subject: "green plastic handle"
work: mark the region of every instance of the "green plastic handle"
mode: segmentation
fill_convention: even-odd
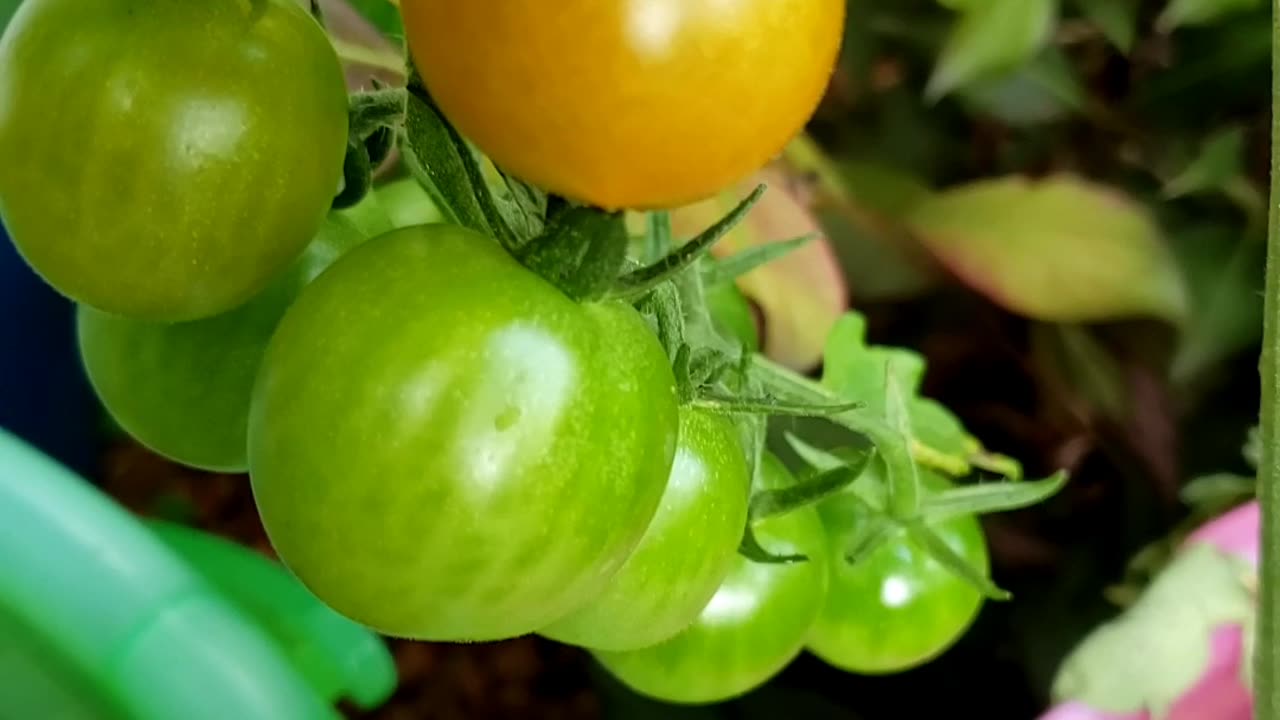
[[[18,720],[55,717],[142,720],[327,720],[340,717],[333,705],[318,695],[256,623],[235,608],[132,515],[69,470],[0,429],[0,639],[0,718]]]
[[[253,617],[269,633],[317,693],[333,701],[346,697],[362,709],[372,709],[384,703],[394,691],[397,683],[397,668],[384,642],[374,633],[350,621],[322,603],[281,565],[247,548],[220,537],[166,521],[148,520],[147,525],[169,546],[247,615]]]

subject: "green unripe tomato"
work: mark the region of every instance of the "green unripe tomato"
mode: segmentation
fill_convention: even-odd
[[[673,467],[659,509],[637,548],[601,594],[584,607],[544,629],[542,635],[562,642],[602,650],[631,650],[651,646],[671,637],[692,623],[714,594],[733,564],[745,525],[750,482],[746,461],[734,424],[719,415],[687,407],[680,410],[679,439]]]
[[[346,88],[340,64],[322,28],[293,0],[26,0],[0,41],[0,213],[21,255],[50,285],[78,302],[115,314],[166,322],[196,320],[230,310],[253,297],[298,256],[317,231],[340,184],[348,124]]]
[[[170,460],[199,469],[222,472],[247,471],[247,430],[249,406],[254,380],[273,331],[302,288],[342,254],[365,239],[352,224],[335,214],[328,219],[315,240],[285,273],[250,302],[222,315],[184,323],[164,324],[111,315],[82,305],[76,310],[80,355],[94,390],[115,422],[141,444]]]
[[[755,531],[765,549],[781,555],[800,554],[809,557],[809,561],[785,565],[757,563],[738,555],[727,578],[693,624],[671,639],[652,647],[628,652],[597,652],[593,654],[608,671],[635,692],[670,703],[702,704],[726,701],[757,688],[777,674],[801,653],[810,628],[821,609],[827,588],[826,540],[817,510],[810,507],[760,522]],[[766,487],[782,487],[794,482],[778,460],[767,454],[762,468]]]
[[[822,611],[812,629],[808,641],[809,650],[833,667],[862,674],[884,674],[904,671],[923,664],[951,647],[969,628],[983,604],[983,596],[967,582],[932,558],[928,551],[905,535],[893,539],[856,565],[851,565],[845,558],[850,532],[858,526],[862,506],[843,495],[824,502],[821,512],[828,525],[830,589]],[[973,516],[961,516],[933,525],[932,529],[962,558],[981,571],[990,571],[986,542],[979,523]],[[924,473],[924,485],[936,491],[950,486],[948,481],[933,473]]]
[[[598,595],[636,547],[658,508],[676,450],[678,418],[674,375],[662,347],[643,318],[624,302],[577,303],[516,262],[489,237],[453,225],[402,228],[369,241],[347,254],[303,291],[274,334],[254,390],[250,416],[249,453],[253,492],[268,536],[283,562],[321,599],[342,614],[390,636],[439,641],[484,641],[534,633]]]

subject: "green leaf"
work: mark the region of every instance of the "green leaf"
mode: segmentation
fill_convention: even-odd
[[[835,468],[802,476],[795,485],[789,487],[758,491],[750,500],[750,518],[755,522],[789,513],[801,508],[808,507],[849,487],[863,475],[874,455],[874,450],[868,450],[850,462]]]
[[[1117,714],[1150,713],[1153,718],[1166,718],[1171,705],[1197,682],[1210,659],[1210,636],[1217,627],[1230,624],[1245,624],[1254,613],[1253,600],[1240,579],[1246,574],[1241,561],[1223,554],[1208,545],[1195,545],[1177,554],[1134,604],[1122,616],[1091,633],[1066,659],[1052,688],[1055,701],[1079,701],[1100,711]]]
[[[1231,473],[1216,473],[1196,477],[1185,484],[1178,495],[1183,503],[1204,513],[1215,515],[1228,509],[1240,502],[1255,497],[1257,490],[1257,481],[1255,477],[1239,475]]]
[[[1171,0],[1157,20],[1157,27],[1163,32],[1169,32],[1179,27],[1208,24],[1232,14],[1265,6],[1265,0]]]
[[[825,355],[822,384],[843,398],[864,401],[868,414],[885,419],[889,418],[887,377],[891,368],[904,398],[913,437],[940,454],[955,457],[967,466],[964,458],[978,450],[979,444],[952,413],[935,401],[920,396],[919,391],[925,368],[923,356],[906,349],[869,346],[866,341],[866,320],[854,311],[843,316],[829,336]]]
[[[1136,38],[1140,0],[1075,0],[1076,4],[1087,18],[1097,26],[1111,43],[1125,54],[1130,52]]]
[[[1058,120],[1072,113],[1082,112],[1087,103],[1087,93],[1075,67],[1057,47],[1049,47],[1030,62],[1020,67],[1013,73],[989,80],[976,82],[963,92],[963,98],[970,107],[978,112],[991,115],[1012,126],[1033,126]]]
[[[1243,127],[1233,126],[1217,132],[1207,138],[1197,157],[1180,173],[1165,184],[1164,193],[1170,199],[1194,194],[1223,191],[1230,181],[1234,180],[1245,172],[1245,132]]]
[[[1263,316],[1263,269],[1265,261],[1265,246],[1261,236],[1243,236],[1239,227],[1203,224],[1183,229],[1175,238],[1174,248],[1186,279],[1192,300],[1190,318],[1184,329],[1171,368],[1171,376],[1177,383],[1187,383],[1230,357],[1254,347],[1260,341]]]
[[[807,417],[826,417],[840,414],[864,407],[861,402],[852,402],[824,405],[797,403],[766,396],[757,398],[739,395],[723,395],[714,391],[707,391],[697,395],[691,404],[701,409],[722,414],[752,414],[768,416]]]
[[[908,221],[923,243],[961,280],[1009,310],[1039,320],[1058,322],[1093,322],[1153,316],[1180,325],[1188,313],[1188,298],[1179,269],[1156,224],[1144,209],[1115,190],[1063,174],[1036,181],[1016,176],[975,182],[940,193],[919,204]]]
[[[921,513],[927,523],[936,524],[959,516],[988,514],[1024,508],[1041,503],[1059,492],[1067,484],[1067,474],[1059,473],[1047,479],[1035,481],[986,483],[959,487],[928,495],[923,502]]]
[[[697,262],[711,250],[712,246],[739,224],[766,192],[765,185],[759,185],[724,217],[693,239],[674,250],[663,259],[627,274],[619,279],[612,295],[621,298],[633,298],[641,295]]]
[[[909,537],[930,553],[933,559],[957,576],[964,580],[984,596],[990,599],[1001,601],[1011,599],[1011,594],[995,585],[985,572],[975,567],[959,554],[941,537],[933,529],[922,522],[915,522],[906,526]]]
[[[925,92],[928,99],[937,100],[955,90],[975,82],[1004,74],[1027,62],[1044,47],[1057,19],[1057,0],[989,0],[967,6],[944,47]]]
[[[903,437],[914,437],[908,406],[908,392],[914,395],[916,388],[906,389],[898,372],[898,366],[904,359],[891,357],[887,362],[884,370],[886,419],[889,426]],[[889,505],[892,514],[900,518],[908,518],[915,517],[919,510],[921,489],[919,470],[914,461],[909,464],[909,472],[902,475],[889,474]]]

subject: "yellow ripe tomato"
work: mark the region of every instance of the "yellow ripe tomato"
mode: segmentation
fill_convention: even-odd
[[[611,210],[672,208],[709,197],[768,163],[807,122],[825,91],[843,36],[845,0],[400,0],[407,39],[416,66],[428,90],[450,121],[503,169],[546,190]]]

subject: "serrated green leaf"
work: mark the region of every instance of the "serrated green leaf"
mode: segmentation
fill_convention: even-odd
[[[1026,63],[1044,47],[1049,38],[1057,17],[1057,0],[988,0],[965,8],[942,51],[926,91],[926,97],[936,100],[961,87],[1006,73]]]
[[[709,287],[731,283],[743,276],[769,263],[784,257],[816,240],[819,236],[814,233],[796,238],[778,241],[741,250],[729,256],[708,264],[708,269],[704,276],[704,283]]]
[[[1087,18],[1097,26],[1111,43],[1127,55],[1132,48],[1137,35],[1138,12],[1140,8],[1140,0],[1075,0],[1076,4]]]
[[[985,597],[994,600],[1002,601],[1012,598],[1011,594],[995,585],[985,572],[973,566],[961,556],[942,538],[930,527],[922,522],[916,522],[906,526],[908,536],[929,552],[933,559],[957,576],[964,580]]]
[[[936,401],[918,396],[925,367],[924,357],[908,349],[868,346],[866,342],[866,326],[864,318],[856,312],[850,312],[840,319],[829,336],[825,355],[822,384],[842,397],[865,402],[867,412],[875,417],[888,418],[886,376],[891,368],[904,396],[913,437],[939,453],[957,458],[961,464],[967,465],[966,457],[979,447],[978,441],[966,432],[959,420]]]
[[[1144,209],[1115,190],[1064,174],[1035,181],[1017,176],[973,182],[935,195],[918,205],[907,222],[924,244],[961,280],[1009,310],[1039,320],[1058,322],[1093,322],[1154,316],[1178,325],[1185,321],[1189,304],[1181,273],[1156,224]]]
[[[1157,26],[1161,31],[1168,32],[1180,27],[1207,24],[1232,14],[1265,6],[1265,0],[1171,0],[1157,20]]]
[[[1195,545],[1179,553],[1152,582],[1133,606],[1117,619],[1097,629],[1068,655],[1053,686],[1053,697],[1060,701],[1080,701],[1100,711],[1118,714],[1148,712],[1155,718],[1166,717],[1172,704],[1196,683],[1210,659],[1210,636],[1215,629],[1225,624],[1245,624],[1254,612],[1253,601],[1242,581],[1242,562],[1221,553],[1208,545]]]
[[[923,502],[920,515],[929,523],[936,524],[958,516],[988,514],[1019,509],[1038,504],[1057,494],[1067,484],[1067,474],[1060,473],[1047,479],[1036,481],[1004,482],[969,485],[946,490],[928,495]]]
[[[896,431],[903,437],[914,437],[908,406],[908,396],[897,370],[898,358],[889,358],[884,371],[886,419],[890,427]],[[919,470],[914,461],[909,463],[908,473],[889,474],[889,503],[891,512],[896,516],[902,518],[915,517],[919,510],[921,492]],[[912,388],[912,395],[916,389]]]
[[[1240,176],[1245,170],[1245,133],[1242,127],[1234,126],[1219,131],[1208,137],[1196,158],[1180,173],[1165,184],[1164,191],[1167,198],[1177,198],[1189,195],[1210,192],[1222,192],[1229,182]]]

